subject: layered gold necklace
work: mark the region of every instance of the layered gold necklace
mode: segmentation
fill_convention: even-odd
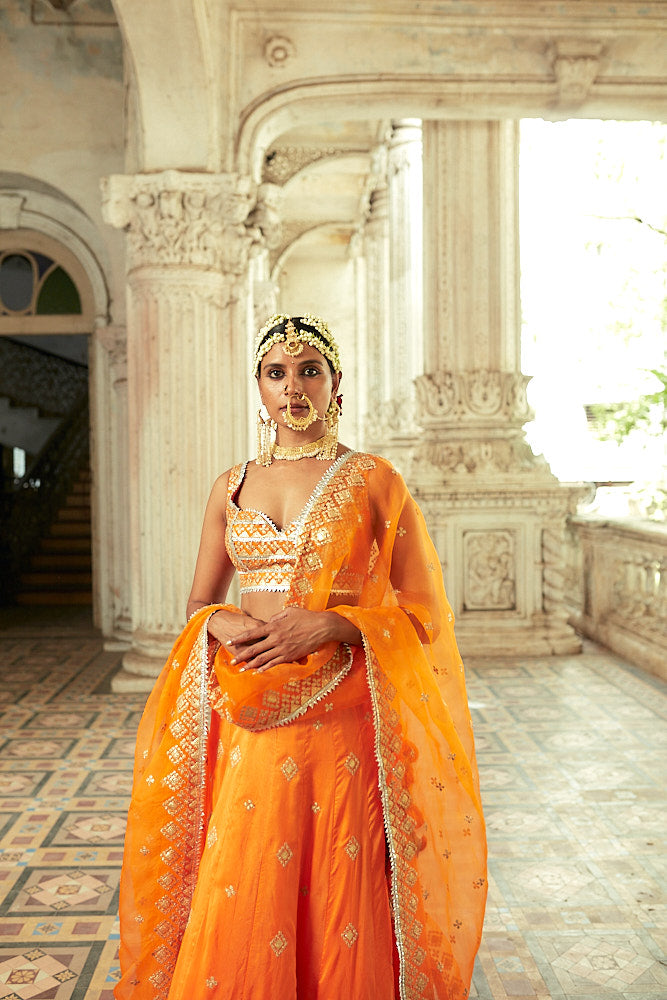
[[[282,446],[274,444],[272,450],[272,457],[277,460],[296,461],[305,458],[316,457],[322,460],[335,458],[335,450],[337,446],[337,436],[326,432],[323,436],[314,441],[302,445],[292,446]]]

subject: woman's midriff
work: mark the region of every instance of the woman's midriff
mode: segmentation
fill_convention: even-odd
[[[284,609],[288,595],[283,592],[270,592],[256,592],[243,595],[240,608],[251,617],[267,622],[271,617]],[[351,594],[342,595],[332,595],[326,607],[334,607],[341,604],[356,605],[357,601],[355,596]]]
[[[241,608],[247,615],[262,621],[267,621],[274,615],[283,610],[285,604],[286,594],[273,592],[254,592],[256,593],[247,594],[242,597]]]

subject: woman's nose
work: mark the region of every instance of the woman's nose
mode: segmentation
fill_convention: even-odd
[[[286,373],[284,393],[287,395],[292,395],[301,391],[300,388],[300,380],[297,373],[289,370]]]

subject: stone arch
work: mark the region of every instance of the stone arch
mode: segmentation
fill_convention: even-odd
[[[89,367],[90,432],[95,445],[92,456],[93,467],[93,609],[97,620],[105,611],[100,583],[100,538],[103,533],[100,526],[104,519],[100,499],[100,454],[106,431],[107,415],[104,411],[104,391],[99,357],[106,354],[104,339],[113,328],[109,326],[110,296],[108,279],[111,269],[106,246],[96,226],[77,204],[54,187],[24,175],[0,172],[0,249],[18,248],[45,254],[55,260],[66,270],[79,292],[81,303],[81,316],[30,317],[32,330],[27,323],[22,331],[17,331],[15,317],[0,318],[0,334],[15,332],[88,334],[97,358]]]
[[[137,121],[136,152],[138,169],[155,170],[170,168],[215,170],[220,166],[221,126],[216,95],[220,72],[215,55],[215,32],[211,23],[212,14],[202,2],[184,4],[179,0],[162,0],[158,18],[153,4],[114,0],[114,7],[123,36],[130,75],[135,92]],[[172,58],[174,39],[178,39],[178,58]]]
[[[80,292],[85,328],[76,332],[93,333],[96,326],[107,325],[109,313],[109,292],[106,274],[108,267],[107,252],[100,235],[91,220],[75,203],[52,187],[23,176],[0,172],[0,246],[5,249],[22,243],[26,248],[48,253],[60,262],[70,274]]]

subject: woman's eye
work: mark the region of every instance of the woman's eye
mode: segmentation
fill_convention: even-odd
[[[319,369],[315,368],[308,368],[304,370],[304,374],[308,376],[315,376],[319,375]]]
[[[281,369],[272,369],[267,372],[269,378],[278,378],[282,377],[283,373]]]

